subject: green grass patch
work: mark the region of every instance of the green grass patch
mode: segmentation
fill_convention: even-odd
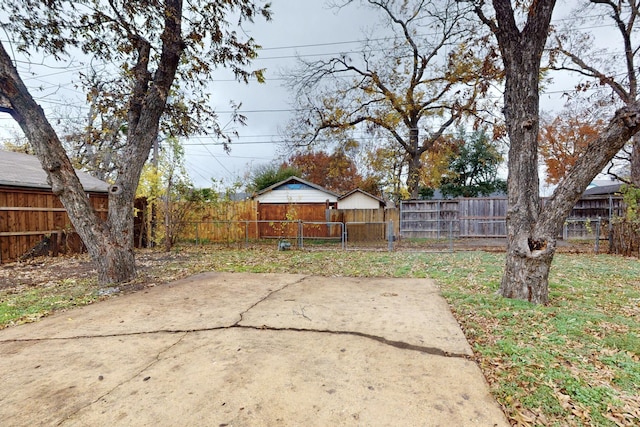
[[[0,291],[0,328],[11,325],[34,321],[53,312],[85,305],[98,300],[96,284],[86,280],[78,281],[71,279],[66,279],[55,283],[47,283],[46,285],[25,287]]]

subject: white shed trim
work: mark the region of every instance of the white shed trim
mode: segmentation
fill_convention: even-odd
[[[321,203],[336,203],[338,199],[338,195],[317,185],[296,177],[292,177],[275,184],[257,194],[254,198],[261,203],[284,204]]]

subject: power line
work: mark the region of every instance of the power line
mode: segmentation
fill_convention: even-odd
[[[46,84],[50,84],[51,90],[58,90],[62,89],[71,91],[71,83],[56,86],[50,82],[42,81],[43,78],[55,76],[73,72],[80,71],[85,68],[84,64],[72,66],[72,62],[64,67],[57,67],[42,63],[35,63],[27,61],[17,60],[18,63],[36,67],[43,67],[56,70],[57,69],[62,70],[52,73],[25,77],[25,80],[41,81]],[[275,51],[295,49],[302,49],[332,46],[346,45],[371,41],[381,41],[394,39],[396,37],[382,37],[382,38],[340,41],[321,43],[314,43],[295,45],[269,47],[261,48],[262,51]],[[255,109],[251,110],[238,111],[243,114],[267,114],[290,113],[304,110],[296,109]],[[36,98],[40,102],[57,105],[69,106],[69,102],[57,101],[41,98]],[[306,55],[308,56],[323,56],[336,55],[337,51],[328,53],[312,53]],[[267,57],[261,59],[280,59],[300,57],[300,55],[288,56]],[[220,110],[215,113],[220,114],[234,114],[238,112],[234,111]],[[561,93],[569,91],[555,90],[557,91],[543,92],[540,95],[549,94]],[[602,14],[589,16],[583,18],[603,18],[607,15]],[[220,80],[212,79],[211,82],[236,81],[235,79],[222,79]],[[572,21],[573,17],[554,20],[554,22]],[[582,29],[588,29],[605,27],[609,25],[594,26],[582,27]],[[271,81],[276,81],[285,80],[287,77],[268,79]],[[69,118],[67,117],[50,117],[52,120]],[[105,62],[102,66],[113,65],[115,64]],[[84,105],[81,105],[77,108],[88,108]],[[358,53],[355,50],[348,53]],[[79,90],[72,91],[81,94]],[[26,71],[30,74],[34,71]]]
[[[291,108],[289,109],[263,109],[241,110],[236,111],[232,110],[225,110],[215,111],[216,114],[270,114],[291,113],[308,111],[308,109],[296,108]],[[85,116],[57,116],[49,115],[46,117],[50,120],[64,120],[68,119],[72,120],[85,119]],[[575,88],[568,89],[561,89],[550,91],[541,91],[540,96],[544,95],[561,94],[571,92],[575,90]],[[58,101],[53,101],[41,98],[35,98],[37,102],[41,102],[64,106],[70,106],[68,102]],[[603,88],[597,87],[588,89],[588,91],[607,90],[609,89],[605,87]],[[0,116],[0,120],[13,120],[11,117],[5,116],[6,117]],[[79,105],[75,108],[89,108],[85,105]],[[488,99],[494,99],[501,98],[501,96],[493,96]]]

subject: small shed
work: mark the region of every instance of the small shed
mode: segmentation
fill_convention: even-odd
[[[590,186],[584,191],[583,196],[587,196],[616,195],[620,195],[622,183],[609,183],[605,185],[599,185],[601,186],[594,185]]]
[[[622,183],[608,180],[596,181],[586,189],[581,198],[577,201],[570,214],[570,218],[575,219],[596,218],[609,219],[615,216],[624,216],[626,210],[621,192]]]
[[[292,222],[299,220],[307,222],[326,222],[328,217],[328,210],[337,208],[339,195],[318,185],[294,176],[277,183],[257,193],[254,198],[257,202],[257,210],[259,225],[259,234],[261,238],[273,238],[292,235],[296,235],[295,226]],[[311,227],[304,231],[305,236],[312,237],[321,227]],[[325,230],[317,236],[326,234]]]
[[[383,199],[372,195],[360,189],[355,189],[339,197],[338,202],[338,209],[374,209],[385,208],[386,204]]]
[[[59,252],[77,252],[82,250],[82,242],[73,229],[65,210],[57,196],[53,194],[46,175],[37,157],[25,154],[0,150],[0,263],[12,262],[29,255],[49,254],[55,255]],[[106,219],[108,203],[108,184],[85,173],[77,171],[78,176],[96,212]]]

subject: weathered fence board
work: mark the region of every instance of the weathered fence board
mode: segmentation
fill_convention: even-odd
[[[189,223],[180,234],[180,239],[197,240],[204,240],[214,242],[231,242],[258,238],[258,227],[256,222],[258,214],[256,202],[249,200],[248,201],[226,202],[205,207],[202,211],[195,212],[186,219]]]
[[[253,201],[231,203],[223,209],[214,206],[191,218],[192,223],[182,233],[181,238],[218,242],[224,242],[270,238],[293,238],[301,235],[307,238],[321,238],[338,239],[343,231],[341,223],[346,225],[347,238],[351,241],[376,241],[388,238],[387,224],[393,221],[393,235],[405,238],[445,238],[449,236],[474,238],[481,237],[506,237],[506,223],[507,201],[505,197],[488,198],[464,198],[449,200],[406,201],[401,203],[400,209],[327,209],[324,204],[258,204]],[[570,220],[602,217],[607,220],[610,215],[621,215],[624,208],[620,197],[591,197],[580,199],[570,216]],[[572,237],[578,231],[572,230],[577,227],[588,228],[588,221],[578,224],[570,223]]]
[[[507,202],[506,198],[467,198],[458,200],[459,218],[459,237],[502,237],[506,235],[506,218]]]
[[[401,202],[400,212],[401,236],[405,238],[438,238],[447,233],[450,226],[457,237],[506,237],[506,223],[507,201],[504,197],[488,198],[462,198],[450,200],[422,200]],[[590,236],[588,221],[583,220],[601,218],[605,220],[618,216],[622,216],[625,208],[621,196],[586,196],[577,202],[569,217],[573,235],[585,234]],[[579,226],[584,228],[584,233],[578,230]]]
[[[318,239],[341,239],[345,223],[349,226],[349,240],[354,241],[380,240],[388,238],[387,223],[393,221],[393,236],[399,236],[399,209],[327,209],[325,204],[259,204],[253,201],[233,202],[222,209],[218,207],[210,207],[190,217],[186,226],[180,234],[180,239],[224,243],[258,239],[281,238],[289,239],[299,237]]]
[[[432,200],[418,201],[411,201],[401,202],[399,215],[400,229],[400,235],[405,238],[437,238],[446,235],[447,236],[452,226],[456,232],[458,230],[459,208],[457,200]]]
[[[589,196],[581,198],[574,207],[569,218],[589,218],[593,219],[599,217],[606,219],[613,217],[620,217],[624,216],[625,205],[621,196]]]
[[[312,203],[306,204],[285,204],[269,203],[269,204],[258,204],[259,238],[287,238],[298,235],[298,225],[295,221],[302,220],[310,222],[327,222],[326,213],[326,207],[324,203],[316,204]],[[331,230],[318,224],[314,227],[309,227],[304,231],[306,237],[329,237],[327,235]]]
[[[65,210],[57,197],[51,192],[44,190],[20,188],[4,188],[0,189],[0,263],[15,261],[35,247],[46,244],[52,253],[81,250],[83,244],[75,233]],[[99,215],[106,219],[108,197],[107,193],[90,193],[91,204]]]
[[[389,234],[387,228],[388,224],[393,223],[393,236],[398,236],[399,232],[399,213],[398,209],[391,209],[379,208],[377,209],[343,209],[331,210],[332,214],[332,221],[344,223],[346,227],[347,236],[347,240],[352,242],[359,241],[377,241],[386,240]]]

